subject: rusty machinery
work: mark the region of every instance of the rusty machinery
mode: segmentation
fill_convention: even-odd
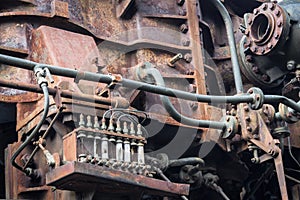
[[[300,145],[298,123],[300,110],[299,99],[300,64],[299,59],[299,1],[291,0],[278,3],[274,1],[248,0],[205,1],[187,0],[146,1],[140,0],[99,1],[87,0],[22,0],[4,1],[0,5],[1,24],[0,29],[0,87],[1,115],[0,119],[1,155],[1,183],[1,198],[20,199],[185,199],[299,199],[300,192],[299,169]]]

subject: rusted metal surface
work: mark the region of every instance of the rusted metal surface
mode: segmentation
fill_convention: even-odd
[[[149,62],[157,69],[164,79],[167,87],[200,94],[229,95],[235,92],[232,69],[231,56],[223,20],[210,1],[182,0],[175,1],[143,0],[96,1],[92,0],[20,0],[16,1],[3,1],[0,12],[0,53],[29,59],[34,61],[79,70],[114,75],[115,81],[108,85],[82,81],[83,72],[75,79],[54,76],[55,84],[49,84],[48,91],[53,96],[47,121],[43,126],[40,135],[46,130],[58,107],[66,107],[44,141],[40,141],[41,149],[51,152],[56,163],[53,168],[49,167],[43,151],[38,149],[28,166],[40,172],[40,179],[31,179],[13,168],[9,163],[10,157],[39,122],[43,111],[41,90],[36,83],[34,73],[4,65],[0,67],[0,103],[17,103],[16,127],[19,142],[8,146],[5,165],[7,198],[69,199],[78,198],[87,195],[95,199],[102,197],[110,199],[129,197],[133,199],[142,199],[145,192],[150,198],[187,195],[192,199],[198,199],[200,194],[206,199],[215,199],[217,194],[203,188],[203,177],[200,173],[189,192],[189,185],[172,183],[160,180],[158,175],[151,171],[155,178],[138,175],[117,167],[97,166],[95,157],[90,163],[78,163],[77,131],[83,131],[87,134],[107,135],[112,142],[141,141],[139,145],[144,145],[147,156],[157,156],[156,152],[178,157],[202,156],[206,164],[204,169],[198,166],[190,166],[204,174],[210,172],[220,179],[218,184],[231,199],[239,199],[241,191],[249,192],[249,188],[241,187],[254,184],[256,171],[253,164],[263,168],[267,160],[274,159],[279,187],[272,185],[273,189],[258,186],[256,198],[265,198],[267,192],[280,198],[280,191],[283,199],[287,199],[287,188],[291,189],[289,180],[285,181],[283,164],[288,169],[297,166],[295,162],[290,162],[289,152],[280,150],[274,127],[284,124],[288,116],[282,121],[276,117],[277,106],[265,105],[258,111],[251,110],[247,104],[234,105],[206,104],[170,98],[173,105],[182,115],[192,118],[223,122],[225,111],[232,121],[235,130],[231,139],[223,139],[220,131],[210,128],[192,127],[179,123],[168,115],[158,95],[137,90],[122,87],[119,81],[123,78],[139,80],[138,76],[147,76],[136,69],[142,63]],[[255,84],[269,88],[273,87],[275,91],[264,90],[264,93],[281,93],[283,83],[294,80],[285,95],[293,94],[294,99],[299,100],[296,82],[299,78],[297,41],[299,29],[295,9],[272,2],[251,0],[243,1],[228,0],[223,2],[231,16],[236,41],[240,41],[240,65],[249,85],[244,85],[244,90]],[[142,139],[137,136],[128,135],[119,129],[115,132],[88,126],[79,128],[80,115],[102,117],[106,111],[118,107],[129,109],[122,114],[128,114],[144,125],[150,136]],[[298,131],[299,123],[289,125],[293,150],[297,159],[300,141]],[[189,183],[183,179],[177,179],[180,169],[168,168],[168,161],[165,157],[165,175],[173,181]],[[35,138],[16,159],[17,163],[25,163],[39,138]],[[107,116],[112,117],[113,131],[119,114],[111,110]],[[298,120],[296,114],[292,112],[293,122]],[[298,194],[294,186],[293,196],[297,197]],[[275,52],[280,56],[269,57]],[[117,196],[112,196],[115,191],[118,187]],[[267,180],[260,184],[270,185]],[[181,143],[190,143],[183,148]],[[244,33],[246,40],[241,40]],[[283,161],[280,153],[284,153]],[[288,48],[282,48],[284,43]]]
[[[121,195],[123,193],[131,195],[135,191],[143,190],[147,193],[149,192],[164,196],[188,195],[189,186],[186,184],[182,184],[170,183],[163,181],[151,178],[140,176],[139,175],[135,176],[129,173],[117,171],[112,169],[106,169],[102,167],[98,166],[94,166],[90,164],[84,163],[75,162],[71,162],[54,170],[50,172],[46,175],[47,179],[47,185],[55,186],[57,188],[62,189],[82,191],[99,191],[106,192],[116,187],[117,186]],[[79,182],[77,180],[83,180]]]

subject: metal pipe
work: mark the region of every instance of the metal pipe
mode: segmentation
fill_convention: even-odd
[[[11,158],[11,162],[13,166],[17,168],[19,170],[24,172],[24,173],[28,172],[24,169],[15,162],[15,160],[17,157],[21,152],[31,141],[36,135],[40,129],[40,128],[44,122],[48,114],[49,108],[49,95],[46,82],[41,84],[41,89],[43,90],[44,98],[44,111],[42,117],[42,118],[32,132],[27,138],[19,147],[12,156]]]
[[[122,86],[135,89],[168,96],[188,100],[201,102],[212,103],[231,103],[235,104],[242,103],[248,103],[253,102],[253,98],[249,95],[231,96],[218,96],[195,94],[191,93],[174,89],[157,86],[137,81],[127,79],[123,79],[118,82],[123,85]],[[109,84],[114,81],[114,77],[110,75],[106,75],[89,72],[81,72],[76,70],[49,65],[43,64],[39,66],[47,67],[50,71],[52,75],[56,75],[68,77],[72,78],[104,83]],[[0,54],[0,63],[14,66],[25,69],[32,70],[38,63],[24,59],[9,56]]]
[[[238,94],[241,93],[243,93],[243,85],[240,70],[239,66],[237,53],[236,48],[236,44],[234,35],[233,26],[231,19],[227,10],[222,3],[218,0],[212,0],[213,5],[218,9],[224,21],[227,35],[228,39],[229,46],[231,55],[232,66],[235,84],[236,89]]]
[[[117,106],[123,108],[127,108],[129,107],[129,103],[123,98],[121,99],[120,97],[112,99],[97,97],[99,96],[83,94],[72,92],[65,90],[61,90],[61,97],[72,99],[80,100],[89,102],[93,102],[105,105],[119,105]],[[30,92],[43,93],[42,89],[37,85],[29,84],[23,82],[17,81],[8,80],[0,79],[0,86],[5,87],[28,91]],[[57,91],[57,89],[48,87],[49,94],[54,95],[56,95]]]
[[[204,165],[204,160],[198,157],[188,157],[190,158],[185,158],[174,160],[170,160],[169,163],[168,167],[179,167],[185,165],[194,165],[199,164]]]
[[[161,100],[166,110],[170,115],[173,118],[177,121],[184,124],[192,126],[202,127],[209,128],[221,129],[222,131],[225,127],[226,129],[226,124],[223,122],[212,121],[204,120],[200,120],[191,118],[184,116],[178,112],[171,102],[167,96],[160,95]],[[164,81],[160,73],[157,69],[153,68],[149,68],[151,69],[147,69],[147,74],[152,76],[154,79],[156,84],[164,87],[165,85]]]
[[[253,96],[247,94],[243,94],[236,96],[216,96],[208,95],[196,94],[174,89],[153,85],[137,81],[127,79],[123,79],[118,82],[123,85],[122,86],[135,89],[166,96],[182,99],[201,102],[206,103],[230,103],[234,104],[245,103],[252,103],[255,101]],[[50,70],[51,74],[73,78],[79,77],[83,80],[87,80],[97,82],[107,83],[108,84],[114,81],[113,76],[94,73],[88,72],[80,72],[76,70],[70,69],[49,65],[41,65],[46,67]],[[24,59],[9,56],[0,54],[0,63],[19,67],[25,69],[32,70],[38,63]],[[265,95],[265,102],[279,102],[284,104],[290,107],[296,111],[300,113],[300,105],[291,100],[287,98],[282,96],[272,95]],[[74,93],[70,93],[68,96],[74,95]],[[78,97],[81,98],[81,95]]]

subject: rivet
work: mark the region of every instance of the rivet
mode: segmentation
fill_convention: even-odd
[[[245,129],[247,129],[247,131],[252,132],[252,128],[249,126]]]

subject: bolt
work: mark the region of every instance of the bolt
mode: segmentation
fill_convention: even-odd
[[[283,23],[282,21],[278,21],[277,24],[278,27],[281,27]]]
[[[254,9],[253,12],[253,14],[257,15],[259,11],[257,10],[259,9]]]
[[[181,16],[186,16],[187,13],[185,9],[180,9],[182,10],[179,10],[178,14]]]
[[[249,111],[249,107],[248,106],[244,106],[244,111],[248,112]]]
[[[259,74],[259,68],[255,65],[253,65],[252,70],[253,72],[257,74],[258,72]]]
[[[247,55],[245,58],[247,62],[252,62],[253,61],[253,57],[251,55]]]
[[[183,38],[182,41],[182,45],[185,46],[189,46],[190,44],[190,40],[187,38]]]
[[[185,0],[177,0],[177,5],[182,6],[183,6],[183,5],[185,2]]]
[[[270,77],[266,74],[263,74],[262,77],[263,80],[267,82],[270,81]]]
[[[279,39],[279,34],[277,33],[275,33],[274,36],[275,39]]]
[[[287,69],[290,70],[290,71],[295,69],[295,66],[296,64],[294,60],[291,60],[287,62]]]
[[[189,53],[188,53],[184,55],[184,60],[188,63],[190,63],[192,60],[192,55]]]
[[[182,33],[187,33],[188,29],[188,28],[187,24],[182,24],[179,29]]]
[[[230,121],[230,117],[227,117],[226,120],[228,123]]]
[[[252,94],[253,92],[253,90],[251,88],[248,92],[250,93],[248,94]]]
[[[273,45],[272,43],[268,43],[267,46],[268,49],[270,49],[274,46]]]
[[[274,10],[275,8],[275,4],[273,2],[270,7],[270,10]]]
[[[260,48],[261,53],[264,54],[265,53],[265,49],[263,48],[264,47]]]
[[[276,10],[275,13],[276,16],[280,16],[281,13],[280,10]]]
[[[169,58],[168,64],[169,66],[173,67],[174,64],[179,60],[183,58],[183,55],[180,53],[179,53],[173,57],[170,59]]]
[[[193,111],[197,110],[198,106],[198,103],[196,102],[192,102],[191,101],[190,106]]]
[[[248,116],[244,119],[248,122],[252,121],[250,120],[252,119]]]
[[[262,10],[267,10],[268,6],[267,4],[263,4],[262,8],[264,9]]]
[[[229,127],[227,130],[228,133],[231,133],[232,131],[231,127],[230,129]]]
[[[253,46],[255,47],[251,48],[251,49],[253,52],[257,52],[258,51],[257,47]]]
[[[252,128],[249,126],[246,128],[248,132],[252,132]]]

